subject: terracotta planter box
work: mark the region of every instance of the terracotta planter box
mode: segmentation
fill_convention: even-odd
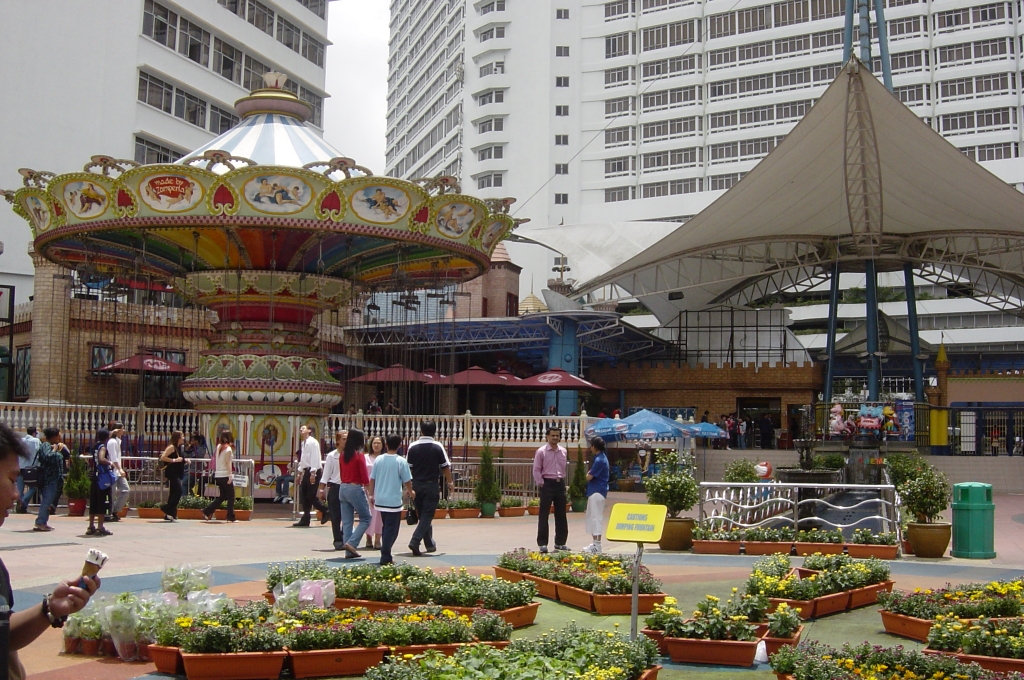
[[[247,521],[251,520],[253,510],[235,510],[235,519],[238,521]],[[215,519],[223,521],[226,521],[227,517],[227,512],[226,508],[215,510]]]
[[[354,607],[361,607],[366,609],[371,613],[383,611],[395,611],[406,603],[393,603],[354,599],[340,598],[336,598],[334,605],[336,609],[344,609]]]
[[[453,643],[449,644],[437,644],[419,645],[397,646],[390,649],[389,654],[394,656],[401,657],[407,654],[418,655],[430,650],[435,650],[447,656],[452,656],[462,647],[469,643]]]
[[[793,600],[781,598],[770,598],[770,606],[767,613],[773,613],[779,604],[785,602],[791,608],[797,611],[801,619],[808,620],[814,617],[814,613],[816,600],[802,601]]]
[[[610,595],[592,594],[594,609],[598,614],[605,615],[627,615],[631,614],[631,607],[632,595]],[[663,593],[656,594],[639,594],[638,599],[638,614],[650,614],[655,604],[662,604],[667,596]]]
[[[462,508],[464,509],[448,508],[448,514],[449,518],[456,519],[467,519],[478,518],[480,515],[480,508]]]
[[[901,542],[902,554],[907,555],[913,555],[913,549],[908,540],[902,540]]]
[[[777,680],[794,680],[794,676],[789,674],[778,673],[774,673],[775,677],[776,675]]]
[[[846,549],[848,556],[856,558],[867,558],[874,557],[880,559],[889,560],[896,559],[899,547],[896,545],[876,545],[854,544],[847,544]]]
[[[693,540],[693,551],[697,554],[715,554],[740,555],[741,542],[737,541],[703,540]]]
[[[493,568],[496,578],[503,579],[513,583],[523,580],[524,576],[522,573],[496,566]]]
[[[637,680],[657,680],[659,672],[662,668],[659,664],[648,668],[643,671]]]
[[[527,509],[524,505],[523,507],[511,507],[507,508],[503,507],[499,507],[497,513],[502,517],[520,517],[525,516]]]
[[[594,601],[592,592],[566,585],[561,583],[557,583],[557,595],[560,602],[588,611],[594,611]]]
[[[448,516],[448,508],[436,508],[434,513],[433,520],[446,519]]]
[[[523,574],[523,578],[532,582],[537,586],[538,595],[549,599],[558,600],[557,591],[557,582],[535,576],[531,574]]]
[[[97,656],[99,653],[101,645],[101,641],[98,639],[83,639],[81,641],[80,652],[82,655],[89,656]]]
[[[815,598],[815,608],[814,617],[818,618],[839,612],[845,611],[848,607],[850,600],[850,591],[846,591],[838,593],[832,594],[817,598]]]
[[[527,626],[532,625],[535,621],[540,604],[539,602],[533,602],[526,605],[495,612],[516,629]]]
[[[204,517],[201,509],[185,509],[179,508],[177,514],[178,519],[195,520],[203,520]]]
[[[793,546],[793,542],[771,542],[747,541],[743,543],[745,554],[762,556],[765,555],[772,555],[778,553],[789,555]]]
[[[276,600],[275,596],[272,591],[264,591],[263,594],[264,599],[270,604],[273,605]]]
[[[849,609],[853,609],[877,603],[878,594],[881,592],[890,592],[894,583],[893,581],[887,581],[880,583],[871,585],[850,591],[850,596]]]
[[[359,676],[365,674],[367,669],[382,662],[388,647],[379,647],[305,651],[299,652],[289,651],[289,657],[295,679],[346,676]]]
[[[927,642],[928,635],[933,624],[933,621],[908,616],[894,613],[884,610],[879,610],[885,631],[890,634],[923,642]]]
[[[182,653],[185,672],[189,680],[277,680],[288,656],[288,651],[274,652],[233,653],[221,654],[196,654]]]
[[[148,508],[138,507],[136,510],[138,517],[142,519],[164,519],[164,512],[158,508]]]
[[[77,637],[63,637],[63,654],[74,654],[78,653],[81,643],[81,638]]]
[[[158,672],[174,675],[184,675],[185,673],[183,662],[179,648],[150,644],[148,649],[150,658],[155,665]]]
[[[511,640],[506,640],[504,641],[479,641],[473,644],[487,645],[495,648],[496,649],[503,650],[511,644]]]
[[[766,635],[762,638],[765,641],[766,651],[769,657],[777,652],[784,646],[796,646],[799,642],[804,626],[800,625],[791,638],[780,638],[770,637]]]
[[[749,641],[724,641],[700,639],[672,638],[666,636],[665,640],[670,658],[676,662],[736,666],[753,666],[757,647],[759,640]]]
[[[665,635],[664,631],[644,628],[640,632],[655,642],[658,646],[659,654],[666,657],[668,654],[668,649],[667,644],[665,641]]]
[[[838,543],[813,543],[795,542],[796,554],[801,556],[819,553],[827,555],[843,554],[844,544]]]
[[[957,656],[962,663],[976,663],[984,669],[996,672],[1024,672],[1024,660],[1000,657],[985,656],[960,653]]]
[[[527,506],[527,514],[534,516],[538,516],[539,514],[539,506]]]

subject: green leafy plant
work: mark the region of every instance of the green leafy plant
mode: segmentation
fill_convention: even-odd
[[[886,468],[889,474],[890,482],[898,489],[903,486],[906,482],[918,475],[918,473],[930,466],[922,457],[916,454],[892,453],[886,456],[885,460]]]
[[[139,508],[145,508],[147,509],[152,508],[156,508],[161,504],[157,501],[153,500],[145,500],[138,503],[137,506]]]
[[[860,545],[897,545],[897,535],[893,532],[874,533],[869,529],[858,529],[854,531],[852,543]]]
[[[730,483],[754,483],[759,482],[760,478],[755,469],[755,462],[745,459],[736,459],[727,465],[723,477],[723,481]]]
[[[519,497],[515,496],[501,496],[500,503],[501,507],[506,508],[514,508],[523,507],[523,499]]]
[[[540,503],[540,502],[539,498],[530,498],[527,502],[527,506],[530,507],[539,507]]]
[[[795,537],[795,533],[792,527],[786,526],[777,528],[763,527],[758,527],[745,530],[744,535],[744,540],[748,542],[792,542]]]
[[[826,530],[815,528],[807,530],[801,530],[796,533],[796,542],[809,543],[822,543],[841,544],[844,542],[844,538],[840,530]]]
[[[498,503],[501,498],[501,488],[497,481],[492,452],[489,441],[485,441],[480,454],[479,478],[476,483],[474,490],[474,497],[480,503]]]
[[[699,501],[699,491],[697,482],[681,462],[679,456],[672,452],[666,452],[663,456],[658,472],[646,479],[644,487],[649,503],[666,506],[668,516],[674,518],[678,516],[680,512],[689,510]]]
[[[734,605],[729,603],[722,605],[719,598],[708,594],[696,607],[691,620],[685,621],[669,621],[665,629],[666,637],[719,640],[751,641],[755,639],[756,627],[750,623],[745,615],[738,613]]]
[[[236,496],[234,503],[234,509],[239,510],[248,511],[253,509],[253,498],[250,496]]]
[[[774,612],[767,616],[769,636],[777,638],[792,638],[801,625],[801,619],[798,612],[783,601],[778,606]]]
[[[940,519],[942,512],[949,507],[951,488],[945,474],[928,465],[897,489],[900,494],[902,507],[920,523],[933,523]]]
[[[78,455],[71,455],[68,472],[64,484],[64,492],[69,499],[87,499],[90,494],[90,489],[91,483],[88,474],[88,466],[85,461]]]
[[[178,509],[203,509],[210,504],[210,499],[200,496],[190,494],[182,497],[179,502]]]
[[[449,500],[448,505],[448,509],[472,509],[474,508],[479,509],[481,504],[480,501],[475,500],[454,500],[456,501]]]
[[[586,489],[587,485],[586,474],[586,469],[583,452],[581,448],[577,447],[577,455],[572,480],[568,492],[569,500],[581,500],[586,498]]]
[[[812,465],[812,469],[833,470],[839,470],[845,468],[846,461],[843,455],[838,453],[830,453],[828,454],[818,455],[813,458]]]
[[[673,597],[666,597],[663,603],[655,604],[652,609],[652,613],[645,619],[645,624],[648,629],[660,631],[664,631],[669,621],[686,619],[683,613],[677,606],[677,600]]]
[[[473,612],[472,619],[472,630],[475,637],[482,641],[502,641],[510,639],[513,628],[513,626],[505,621],[501,616],[492,612],[481,610]]]

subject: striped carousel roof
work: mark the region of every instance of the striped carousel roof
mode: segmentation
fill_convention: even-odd
[[[233,156],[251,159],[260,165],[298,167],[317,161],[328,161],[343,155],[326,143],[299,119],[283,113],[256,113],[244,118],[239,125],[182,158],[176,163],[187,164],[192,158],[201,157],[207,150],[222,150]]]

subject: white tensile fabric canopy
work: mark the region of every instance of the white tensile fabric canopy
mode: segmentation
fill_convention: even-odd
[[[699,309],[721,304],[744,304],[782,290],[796,290],[821,283],[838,259],[844,271],[863,269],[863,261],[871,256],[882,270],[898,269],[911,261],[917,276],[941,285],[966,280],[996,308],[1019,312],[1024,291],[1021,266],[1024,249],[1024,196],[972,160],[919,119],[856,60],[851,60],[802,120],[748,175],[703,211],[639,253],[599,275],[582,278],[576,290],[584,294],[612,284],[641,299],[665,323],[681,309]],[[614,236],[590,230],[584,240],[614,243]],[[625,228],[617,237],[633,240],[638,231]],[[573,258],[572,244],[560,243],[559,250]],[[543,230],[533,230],[529,236],[543,242]]]

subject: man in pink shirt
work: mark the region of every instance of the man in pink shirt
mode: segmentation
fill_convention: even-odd
[[[547,431],[547,444],[536,451],[533,466],[533,478],[539,490],[540,501],[538,534],[537,541],[541,553],[548,553],[549,528],[548,517],[552,503],[554,504],[555,526],[555,551],[567,550],[568,527],[566,513],[566,488],[565,483],[567,463],[566,449],[558,445],[562,436],[558,427],[549,427]]]

